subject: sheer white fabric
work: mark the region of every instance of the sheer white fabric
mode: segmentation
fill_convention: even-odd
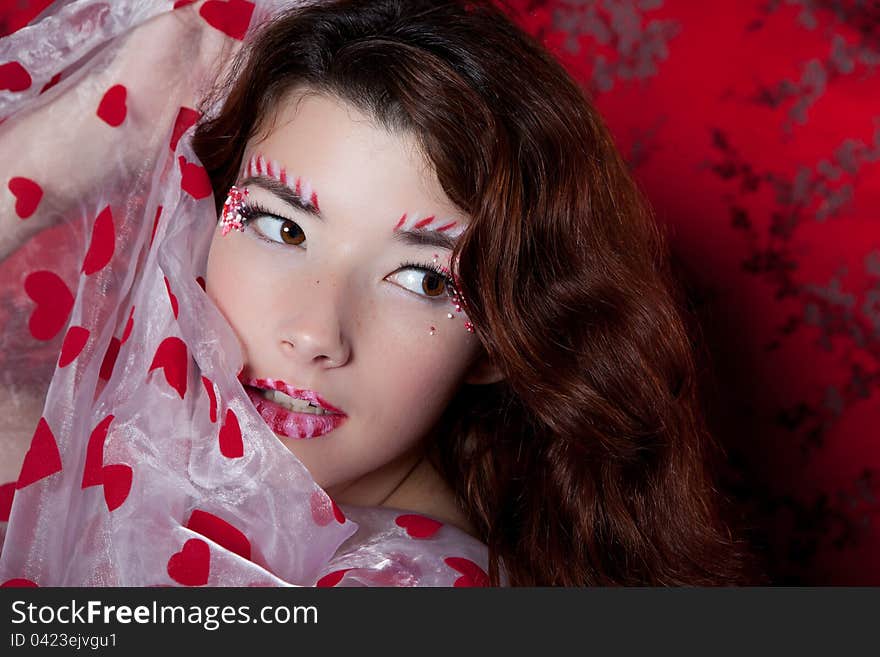
[[[417,514],[388,509],[338,508],[259,417],[237,379],[243,361],[235,335],[202,288],[209,243],[217,219],[208,178],[188,144],[200,100],[240,46],[284,2],[133,0],[80,0],[54,3],[35,23],[0,41],[0,162],[4,174],[0,197],[0,413],[0,456],[5,504],[12,500],[0,561],[0,581],[12,585],[71,586],[258,585],[486,585],[486,546],[455,528]]]

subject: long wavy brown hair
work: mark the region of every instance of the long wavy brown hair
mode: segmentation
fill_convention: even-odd
[[[218,115],[200,124],[193,143],[213,182],[218,210],[239,170],[247,140],[271,126],[272,110],[292,89],[303,86],[345,99],[388,129],[414,133],[447,194],[472,219],[454,252],[459,286],[482,345],[506,377],[498,384],[462,387],[442,419],[428,450],[490,551],[490,582],[499,584],[502,568],[512,585],[714,585],[744,583],[744,552],[723,523],[707,462],[712,443],[700,411],[693,352],[668,263],[666,242],[600,117],[562,67],[490,1],[341,0],[297,6],[263,26],[242,54],[223,93],[228,95]]]

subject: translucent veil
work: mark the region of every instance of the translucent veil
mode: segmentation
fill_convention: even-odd
[[[209,181],[188,143],[204,96],[249,34],[287,2],[232,0],[70,0],[55,3],[31,25],[0,41],[0,226],[0,460],[3,470],[0,506],[9,523],[0,522],[0,582],[10,585],[69,586],[248,585],[486,585],[486,546],[455,528],[422,515],[381,508],[338,507],[264,424],[236,378],[243,364],[236,336],[203,290],[208,248],[217,219]]]

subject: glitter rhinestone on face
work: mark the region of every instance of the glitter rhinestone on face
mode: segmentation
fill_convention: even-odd
[[[241,209],[244,203],[244,199],[248,196],[248,189],[243,190],[233,185],[229,191],[228,195],[223,207],[221,217],[222,235],[225,236],[233,229],[243,232],[244,229],[243,218],[241,214]]]

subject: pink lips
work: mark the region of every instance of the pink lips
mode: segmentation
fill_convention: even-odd
[[[348,418],[344,412],[330,404],[313,391],[294,388],[282,381],[273,379],[242,379],[242,383],[247,386],[246,391],[257,411],[267,424],[276,434],[295,439],[304,439],[313,438],[326,434],[341,425]],[[306,400],[333,414],[321,415],[291,411],[276,403],[265,398],[257,389],[270,390],[278,390],[294,398]]]

